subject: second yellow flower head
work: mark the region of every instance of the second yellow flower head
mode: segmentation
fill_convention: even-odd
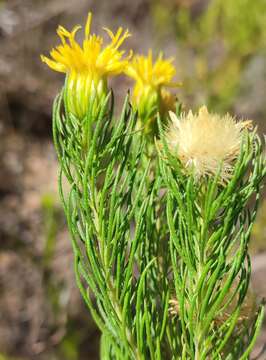
[[[162,117],[170,110],[174,110],[175,106],[175,96],[165,88],[179,86],[180,84],[173,82],[173,78],[176,72],[175,68],[172,63],[173,59],[163,59],[162,54],[159,55],[155,62],[153,60],[152,51],[150,51],[147,57],[139,55],[134,57],[132,61],[126,68],[126,74],[135,80],[135,84],[133,92],[133,100],[138,110],[140,119],[145,126],[146,130],[150,131],[153,126],[154,115],[158,110]]]

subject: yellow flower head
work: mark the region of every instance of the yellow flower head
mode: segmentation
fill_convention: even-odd
[[[202,107],[197,114],[193,114],[191,111],[187,114],[182,114],[179,120],[173,112],[170,112],[170,117],[172,121],[166,132],[166,141],[172,154],[177,156],[186,169],[191,170],[197,178],[207,175],[215,175],[221,167],[221,182],[223,183],[229,180],[232,174],[234,163],[240,152],[243,136],[243,130],[251,127],[251,121],[242,121],[236,122],[236,120],[228,114],[222,117],[217,114],[213,114],[209,113],[206,107]]]
[[[175,68],[172,63],[174,59],[163,59],[161,53],[155,62],[153,62],[152,50],[150,50],[147,57],[139,55],[134,57],[132,61],[128,65],[126,69],[126,74],[135,80],[135,84],[133,94],[133,101],[138,109],[140,118],[146,122],[150,119],[151,115],[158,111],[163,115],[170,110],[174,110],[175,102],[175,97],[167,90],[164,88],[180,86],[181,85],[172,81],[172,80],[176,72]]]
[[[41,58],[51,69],[67,74],[67,84],[66,88],[67,92],[68,107],[71,112],[79,118],[83,118],[87,111],[89,105],[90,99],[100,99],[107,91],[107,77],[117,75],[123,72],[128,64],[129,56],[125,58],[123,56],[125,52],[118,49],[130,35],[127,29],[124,33],[121,27],[114,34],[111,30],[104,28],[110,38],[110,43],[103,47],[103,38],[94,34],[90,34],[92,16],[89,12],[85,29],[85,37],[81,47],[75,39],[76,33],[82,26],[75,26],[71,32],[59,25],[57,33],[63,43],[50,51],[51,60],[41,54]]]

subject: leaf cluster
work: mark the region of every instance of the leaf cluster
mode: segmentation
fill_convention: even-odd
[[[127,95],[119,119],[114,116],[114,99],[111,91],[98,106],[90,106],[86,115],[82,120],[75,118],[65,106],[64,89],[55,100],[53,115],[53,137],[60,165],[59,189],[73,245],[76,281],[84,300],[101,332],[101,359],[163,359],[248,359],[258,333],[263,317],[262,305],[251,320],[241,313],[246,303],[250,277],[249,240],[258,205],[259,192],[265,172],[265,163],[262,144],[255,132],[247,135],[230,182],[225,186],[219,182],[219,173],[213,178],[207,178],[200,182],[184,172],[179,161],[170,154],[164,139],[164,132],[159,120],[158,124],[162,145],[159,155],[141,131],[136,131],[137,114],[131,107]],[[176,305],[174,313],[168,310],[173,299]],[[253,196],[252,207],[247,206]]]

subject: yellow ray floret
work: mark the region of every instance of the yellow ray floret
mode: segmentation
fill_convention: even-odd
[[[170,116],[172,121],[166,132],[166,138],[170,151],[179,158],[185,168],[192,171],[197,178],[208,175],[214,175],[220,170],[221,182],[224,183],[229,180],[232,175],[235,160],[239,155],[243,138],[243,130],[248,129],[252,126],[250,121],[237,121],[228,114],[222,117],[217,114],[213,114],[209,113],[206,107],[202,107],[197,114],[193,114],[191,111],[187,114],[182,114],[179,119],[174,113],[170,112]]]
[[[71,32],[67,31],[63,26],[58,26],[57,33],[61,40],[62,44],[58,46],[50,52],[51,59],[41,55],[41,59],[51,68],[56,71],[67,73],[73,72],[76,73],[89,72],[98,76],[98,77],[116,75],[122,73],[128,64],[129,57],[123,59],[124,51],[120,51],[119,49],[125,39],[130,36],[130,35],[127,29],[124,33],[121,27],[114,33],[105,27],[104,29],[108,34],[111,40],[109,44],[103,48],[103,38],[94,34],[90,34],[92,15],[93,14],[89,13],[85,29],[85,38],[81,47],[75,39],[76,32],[82,27],[80,26],[75,26]]]
[[[157,88],[161,86],[170,87],[174,87],[178,85],[178,84],[172,81],[173,78],[176,72],[175,68],[172,63],[174,59],[173,58],[165,59],[162,58],[162,52],[159,56],[155,62],[153,62],[153,57],[151,49],[147,57],[140,55],[135,56],[132,61],[128,66],[126,70],[126,74],[137,82],[143,86],[148,85],[154,88]]]

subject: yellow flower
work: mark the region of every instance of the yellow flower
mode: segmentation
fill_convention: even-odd
[[[57,31],[62,43],[50,52],[51,59],[41,55],[41,59],[52,69],[67,74],[67,82],[66,86],[67,96],[67,104],[68,108],[73,114],[79,118],[83,118],[87,112],[90,101],[93,99],[99,102],[102,97],[107,94],[107,78],[122,73],[128,64],[129,56],[125,58],[123,56],[125,52],[118,49],[130,35],[127,29],[124,33],[121,27],[114,34],[111,30],[104,28],[112,41],[103,48],[103,38],[94,34],[90,34],[92,15],[89,12],[85,29],[85,37],[81,47],[75,39],[76,33],[82,26],[75,26],[71,32],[59,25]]]
[[[166,131],[166,141],[172,154],[177,156],[186,169],[191,170],[197,178],[208,175],[215,175],[221,167],[221,182],[223,183],[229,180],[232,174],[235,160],[239,155],[243,138],[243,130],[251,127],[251,121],[237,121],[228,114],[222,117],[217,114],[213,114],[209,113],[206,107],[201,107],[198,114],[194,114],[190,111],[188,114],[182,114],[179,120],[173,112],[170,112],[171,123]]]
[[[155,62],[153,62],[152,50],[150,50],[147,57],[139,55],[134,57],[126,69],[126,74],[135,80],[135,84],[133,92],[133,100],[138,110],[140,119],[146,124],[155,115],[158,110],[163,117],[169,110],[174,110],[175,104],[175,97],[165,88],[179,86],[180,84],[172,81],[173,78],[176,72],[175,68],[172,63],[174,59],[163,59],[161,53]]]

